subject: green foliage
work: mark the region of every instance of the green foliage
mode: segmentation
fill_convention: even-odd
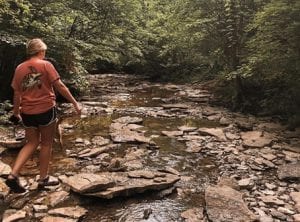
[[[49,55],[57,60],[61,75],[66,79],[70,79],[69,84],[83,92],[88,88],[84,79],[87,70],[94,72],[101,71],[108,71],[127,72],[150,76],[154,79],[165,80],[194,81],[212,79],[218,79],[222,84],[221,90],[224,102],[237,109],[258,112],[266,110],[270,113],[284,113],[290,116],[296,115],[299,108],[299,88],[300,14],[300,2],[296,0],[157,0],[74,0],[67,1],[58,0],[0,0],[0,30],[10,36],[16,36],[27,39],[34,37],[42,37],[49,46]]]

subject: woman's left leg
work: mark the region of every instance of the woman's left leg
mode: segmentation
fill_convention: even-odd
[[[39,128],[41,135],[41,147],[39,156],[40,166],[40,179],[42,179],[46,178],[48,174],[49,164],[51,158],[53,141],[54,137],[56,121],[54,121],[54,122],[47,126],[40,126]]]

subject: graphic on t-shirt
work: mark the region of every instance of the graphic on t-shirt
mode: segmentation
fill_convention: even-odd
[[[23,78],[22,83],[22,90],[25,91],[29,89],[34,89],[32,88],[38,87],[40,90],[42,83],[40,78],[42,75],[42,73],[38,73],[36,69],[32,66],[29,67],[29,68],[31,72],[29,73]]]

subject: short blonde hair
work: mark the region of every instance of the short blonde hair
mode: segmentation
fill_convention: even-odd
[[[36,38],[29,40],[27,43],[26,48],[26,52],[28,56],[33,56],[40,52],[40,51],[44,51],[47,50],[47,46],[42,40],[38,38]]]

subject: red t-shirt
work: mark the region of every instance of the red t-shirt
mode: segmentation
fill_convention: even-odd
[[[25,114],[39,114],[44,112],[52,108],[55,104],[55,95],[53,87],[53,83],[60,78],[58,73],[54,67],[50,62],[36,58],[32,58],[22,63],[16,68],[13,80],[11,85],[15,91],[19,92],[21,96],[21,112]]]

